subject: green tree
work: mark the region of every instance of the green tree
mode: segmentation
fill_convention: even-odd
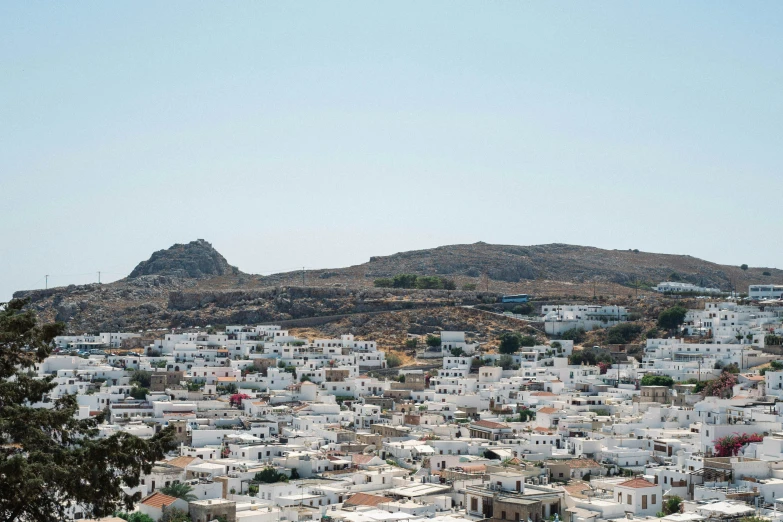
[[[477,285],[474,283],[467,283],[462,285],[462,290],[465,291],[475,291]]]
[[[146,400],[146,395],[150,392],[147,388],[135,386],[131,389],[130,394],[134,399],[141,400]]]
[[[747,271],[749,267],[748,266],[747,264],[742,264],[740,267],[743,271]]]
[[[504,354],[499,357],[496,362],[496,365],[500,367],[504,370],[511,370],[514,363],[512,356],[508,354]]]
[[[374,283],[373,283],[375,287],[384,288],[390,288],[394,286],[394,282],[393,279],[389,278],[381,278],[374,280]]]
[[[687,311],[684,307],[677,305],[678,306],[671,307],[661,312],[659,315],[657,323],[658,327],[671,331],[673,331],[679,327],[684,321]]]
[[[461,357],[465,355],[464,350],[460,347],[453,347],[455,348],[451,348],[451,355],[455,357]]]
[[[520,346],[523,347],[532,347],[536,345],[536,338],[533,336],[526,335],[528,336],[521,336],[520,339]]]
[[[188,502],[195,500],[197,500],[197,496],[192,493],[193,489],[190,485],[180,482],[173,482],[171,485],[160,488],[161,493],[184,500]]]
[[[656,375],[648,374],[643,377],[641,381],[641,385],[646,386],[665,386],[670,387],[674,384],[674,380],[670,376]]]
[[[406,348],[410,348],[414,349],[417,347],[418,343],[418,339],[414,338],[410,338],[405,341],[405,344]]]
[[[675,513],[679,513],[680,509],[680,505],[682,504],[682,498],[675,496],[671,496],[665,501],[664,506],[664,513],[668,515]]]
[[[389,368],[394,368],[400,366],[402,362],[401,358],[395,353],[388,352],[385,357],[387,366]]]
[[[274,468],[270,467],[266,467],[262,472],[258,472],[254,475],[254,479],[256,482],[271,483],[284,482],[288,482],[289,478],[286,474],[279,472]]]
[[[404,288],[408,289],[416,287],[417,276],[413,274],[398,274],[393,277],[392,286],[396,288]]]
[[[429,335],[426,338],[426,342],[427,346],[432,347],[437,347],[441,346],[441,339],[439,336]]]
[[[584,329],[580,328],[574,328],[566,331],[559,335],[559,339],[564,340],[572,340],[575,344],[579,344],[583,342],[586,337],[586,333]]]
[[[108,516],[122,508],[130,510],[142,495],[126,495],[122,488],[138,486],[140,473],[149,473],[155,461],[163,458],[167,450],[175,447],[172,428],[166,428],[146,441],[123,432],[99,439],[98,424],[103,421],[103,415],[86,419],[77,419],[78,405],[75,396],[67,395],[53,401],[50,408],[35,408],[29,405],[41,402],[55,387],[51,377],[40,379],[27,375],[27,370],[44,360],[51,352],[53,338],[64,330],[62,323],[39,325],[34,312],[23,310],[27,301],[14,300],[0,306],[0,449],[0,521],[46,522],[65,519],[68,506],[81,505],[89,518]]]
[[[423,289],[444,289],[444,284],[443,280],[439,277],[435,276],[419,276],[416,280],[416,288]]]
[[[642,325],[631,323],[622,323],[607,329],[607,338],[606,342],[609,344],[628,344],[635,340],[641,333],[643,328]]]
[[[138,386],[144,388],[149,388],[151,385],[151,372],[142,370],[134,369],[130,377],[130,383]]]
[[[521,345],[521,335],[516,332],[506,332],[501,335],[500,338],[499,352],[502,354],[510,354],[514,353],[518,351]]]
[[[522,315],[530,315],[533,311],[533,307],[529,304],[522,304],[514,306],[511,310],[513,314]]]

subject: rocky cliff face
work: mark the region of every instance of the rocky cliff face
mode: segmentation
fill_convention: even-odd
[[[225,258],[213,248],[211,244],[203,239],[201,239],[185,244],[176,244],[167,249],[155,252],[149,259],[138,264],[129,276],[130,280],[143,276],[157,275],[184,278],[195,278],[200,279],[215,276],[220,276],[239,273],[237,268],[229,265]]]

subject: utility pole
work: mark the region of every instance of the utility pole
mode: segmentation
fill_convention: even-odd
[[[45,275],[45,281],[46,279],[45,285],[45,289],[48,289],[48,281],[49,275]]]
[[[98,271],[98,284],[102,283],[101,282],[101,271]]]
[[[305,286],[305,267],[303,267],[302,270],[302,286]]]

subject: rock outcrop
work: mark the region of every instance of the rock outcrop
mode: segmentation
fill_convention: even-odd
[[[187,244],[176,244],[165,250],[156,251],[147,261],[140,262],[131,273],[128,279],[134,279],[139,277],[156,275],[183,278],[192,278],[201,279],[215,276],[234,275],[239,273],[238,269],[230,265],[222,255],[214,249],[210,243],[202,239],[198,239]]]

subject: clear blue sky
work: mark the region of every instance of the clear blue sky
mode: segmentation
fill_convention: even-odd
[[[154,250],[199,238],[207,239],[241,270],[257,273],[359,264],[371,256],[454,243],[532,244],[558,242],[692,255],[723,263],[780,266],[783,182],[783,3],[777,2],[267,2],[161,2],[0,2],[0,240],[0,301],[16,290],[43,286],[43,274],[52,274],[51,285],[92,281],[102,269],[105,281],[122,277]]]

